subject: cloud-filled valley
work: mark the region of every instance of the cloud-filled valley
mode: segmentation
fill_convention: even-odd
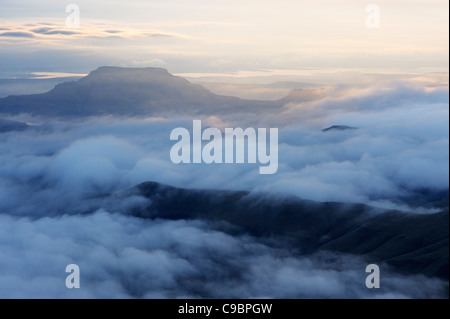
[[[142,219],[125,212],[151,204],[151,199],[132,196],[112,206],[104,199],[144,182],[151,181],[187,189],[247,191],[256,196],[271,196],[275,200],[293,197],[320,202],[359,203],[382,209],[395,209],[411,215],[434,214],[448,209],[449,161],[448,83],[442,83],[440,77],[387,79],[369,77],[359,83],[299,89],[279,100],[267,102],[250,101],[216,95],[203,88],[163,75],[150,86],[139,86],[131,70],[124,71],[122,79],[110,78],[99,69],[93,77],[59,86],[49,93],[37,96],[11,97],[0,100],[2,118],[28,124],[25,128],[0,131],[0,288],[0,297],[124,298],[205,297],[348,298],[421,298],[448,297],[448,281],[419,274],[400,274],[386,264],[382,289],[375,293],[364,286],[366,258],[361,256],[323,250],[309,255],[295,254],[282,241],[234,231],[232,225],[204,219]],[[277,127],[279,131],[279,169],[275,175],[259,175],[257,164],[173,164],[168,156],[174,143],[169,138],[171,130],[177,127],[192,129],[193,119],[201,119],[204,127]],[[83,289],[71,291],[64,286],[65,266],[72,262],[81,267]],[[334,125],[345,125],[356,129],[322,130]],[[204,102],[189,110],[182,101],[194,104],[198,99]],[[148,95],[156,100],[145,105]],[[52,112],[54,105],[59,105],[60,111]],[[166,91],[175,83],[174,91]],[[36,98],[36,104],[26,104]]]

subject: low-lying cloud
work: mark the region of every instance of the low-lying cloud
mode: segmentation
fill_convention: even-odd
[[[32,198],[48,187],[66,190],[64,196],[103,192],[112,192],[150,180],[181,187],[194,188],[241,189],[293,195],[312,200],[374,203],[379,201],[411,196],[418,190],[444,191],[449,188],[448,153],[448,105],[443,99],[445,92],[426,93],[421,89],[422,95],[430,97],[431,102],[411,101],[401,102],[393,100],[391,108],[383,104],[369,102],[376,97],[370,95],[356,104],[350,92],[346,104],[341,92],[339,98],[342,108],[331,108],[327,114],[325,105],[333,103],[322,99],[312,102],[298,103],[295,107],[299,124],[294,124],[293,106],[286,106],[287,111],[278,116],[251,118],[247,115],[225,116],[222,122],[217,116],[202,119],[203,126],[228,127],[279,127],[279,168],[277,174],[270,176],[259,176],[257,166],[250,164],[173,164],[169,157],[170,149],[175,142],[169,140],[171,129],[178,127],[192,128],[192,119],[137,119],[93,118],[86,121],[68,123],[55,121],[21,132],[2,133],[0,149],[2,156],[1,165],[2,183],[6,200],[1,202],[3,207],[15,197],[9,194],[17,188],[20,194],[32,190]],[[324,132],[320,129],[335,124],[348,125],[359,129],[342,131],[334,130]],[[303,110],[304,104],[316,103],[313,107]],[[401,93],[388,93],[393,97]]]
[[[102,196],[131,187],[149,180],[181,187],[192,188],[247,190],[321,201],[357,202],[399,208],[415,212],[430,212],[429,208],[419,209],[407,200],[419,190],[445,191],[449,188],[448,89],[439,86],[432,89],[401,85],[386,87],[374,83],[375,88],[330,88],[326,96],[317,95],[302,102],[288,102],[278,114],[252,118],[247,114],[235,114],[222,117],[199,117],[206,126],[279,127],[279,168],[277,174],[268,176],[258,175],[258,166],[250,164],[201,164],[177,165],[170,162],[169,151],[174,142],[169,140],[171,129],[178,127],[191,127],[193,118],[165,119],[110,118],[104,117],[70,122],[42,119],[24,114],[12,118],[38,124],[23,131],[10,131],[0,135],[0,297],[61,297],[114,298],[137,297],[226,297],[335,298],[350,297],[423,298],[445,296],[445,284],[439,280],[415,276],[404,277],[387,271],[382,290],[375,292],[365,289],[365,263],[355,257],[321,253],[307,257],[294,256],[287,249],[270,247],[253,237],[228,235],[212,224],[200,221],[143,220],[121,214],[134,205],[146,205],[144,198],[132,198],[113,210],[103,207]],[[82,274],[82,290],[69,290],[64,286],[66,264],[78,263]],[[348,125],[359,129],[325,132],[321,129],[335,124]]]
[[[322,253],[307,257],[293,257],[288,250],[272,248],[257,242],[254,238],[243,236],[231,236],[213,229],[213,225],[197,221],[186,221],[144,220],[103,211],[88,215],[64,216],[56,218],[43,218],[36,221],[0,214],[1,229],[0,236],[0,298],[197,298],[201,297],[218,298],[426,298],[441,297],[445,294],[446,284],[440,280],[416,276],[404,277],[393,274],[388,270],[383,272],[383,288],[376,290],[368,290],[365,285],[365,263],[356,257]],[[75,263],[80,267],[81,288],[68,290],[65,286],[65,265]]]

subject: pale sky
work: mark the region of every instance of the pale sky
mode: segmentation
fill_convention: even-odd
[[[98,1],[0,0],[0,77],[9,77],[31,72],[53,72],[86,73],[102,65],[111,65],[137,67],[158,66],[166,68],[173,73],[192,73],[231,74],[269,70],[316,70],[333,69],[363,70],[398,73],[448,72],[449,21],[447,0],[336,1],[330,0],[303,1],[233,0],[222,1],[184,0],[146,1],[142,0],[112,1]],[[67,28],[66,23],[66,5],[75,3],[80,9],[80,28]],[[379,28],[368,28],[365,21],[371,13],[366,13],[366,6],[376,4],[380,10]]]

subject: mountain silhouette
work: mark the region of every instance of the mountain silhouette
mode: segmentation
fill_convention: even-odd
[[[324,132],[333,131],[337,131],[352,130],[357,129],[356,127],[352,127],[344,125],[333,125],[324,129],[321,130]]]
[[[101,67],[84,77],[76,81],[58,84],[53,89],[46,93],[16,96],[10,96],[0,99],[0,113],[8,114],[29,113],[37,115],[61,117],[107,115],[120,115],[137,116],[141,115],[160,116],[181,115],[185,114],[194,115],[202,114],[206,115],[221,114],[227,114],[239,111],[253,112],[276,107],[277,103],[260,101],[244,100],[234,97],[216,95],[200,85],[194,84],[180,77],[174,76],[164,69],[160,68],[135,68]]]

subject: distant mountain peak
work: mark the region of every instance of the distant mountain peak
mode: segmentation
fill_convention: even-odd
[[[334,125],[329,127],[321,130],[324,132],[331,131],[339,131],[350,130],[354,130],[358,128],[356,127],[352,127],[344,125]]]

